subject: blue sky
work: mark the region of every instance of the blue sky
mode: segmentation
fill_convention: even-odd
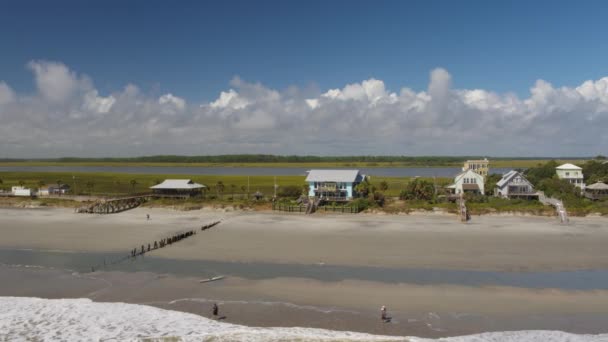
[[[442,66],[455,76],[454,86],[460,88],[478,88],[526,95],[536,79],[545,79],[557,86],[573,84],[596,77],[606,71],[607,45],[603,36],[608,3],[600,1],[397,1],[393,2],[331,1],[177,1],[14,1],[3,4],[0,13],[0,40],[4,46],[0,63],[0,76],[17,91],[34,91],[34,85],[24,66],[30,60],[41,59],[59,61],[92,77],[102,93],[133,83],[149,91],[172,91],[192,101],[213,100],[234,76],[281,90],[291,85],[333,88],[372,77],[384,80],[389,89],[397,89],[405,84],[415,89],[425,89],[430,69]]]
[[[142,1],[23,1],[0,3],[0,157],[121,156],[160,154],[193,154],[252,153],[338,155],[369,154],[418,155],[561,156],[589,156],[608,153],[608,45],[605,38],[607,1]]]

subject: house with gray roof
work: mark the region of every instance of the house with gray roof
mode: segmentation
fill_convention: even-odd
[[[363,175],[357,170],[332,170],[319,169],[308,171],[308,175],[305,181],[309,184],[309,197],[324,199],[330,201],[347,201],[352,199],[356,194],[355,187],[365,179],[365,175]]]
[[[602,182],[598,182],[593,184],[586,187],[585,189],[584,196],[589,199],[594,200],[599,200],[608,199],[608,185]]]
[[[196,183],[189,179],[166,179],[161,183],[150,187],[154,194],[160,195],[173,196],[186,197],[195,196],[200,194],[203,188],[207,188],[204,185]]]
[[[511,198],[524,198],[529,199],[538,198],[538,193],[534,189],[533,185],[529,182],[521,172],[513,170],[503,175],[503,177],[497,182],[494,193],[496,197]]]

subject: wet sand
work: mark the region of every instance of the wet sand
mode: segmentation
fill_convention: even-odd
[[[375,267],[507,271],[529,271],[607,269],[608,220],[604,218],[574,218],[571,225],[562,226],[554,218],[532,217],[474,217],[470,224],[462,224],[452,215],[379,216],[375,215],[338,216],[320,215],[307,216],[266,213],[222,213],[211,211],[176,212],[172,210],[139,208],[114,215],[85,215],[62,209],[27,210],[19,209],[0,209],[0,248],[94,252],[121,252],[179,231],[192,229],[221,218],[221,224],[172,246],[151,252],[151,256],[173,260],[204,260],[293,264],[363,266]],[[582,291],[491,286],[423,285],[356,280],[324,281],[302,278],[247,279],[232,277],[203,285],[194,277],[138,272],[97,272],[84,274],[48,269],[0,266],[0,296],[39,296],[49,298],[87,297],[97,301],[116,301],[151,305],[209,316],[212,303],[217,301],[228,322],[257,326],[302,326],[396,335],[447,336],[478,332],[517,329],[557,329],[580,333],[604,333],[608,324],[608,290]],[[387,324],[380,323],[378,307],[386,304],[395,322]]]
[[[605,312],[608,305],[608,291],[581,291],[535,290],[501,287],[422,286],[353,281],[333,282],[320,282],[307,279],[289,278],[256,281],[234,278],[201,285],[196,278],[146,273],[98,272],[88,274],[69,274],[59,270],[40,270],[0,266],[0,277],[12,281],[0,283],[0,294],[7,296],[38,296],[48,298],[72,298],[87,297],[99,302],[124,302],[157,306],[162,308],[194,313],[211,318],[212,303],[219,303],[221,316],[226,316],[226,322],[255,326],[301,326],[395,335],[410,335],[431,337],[450,336],[488,331],[535,329],[564,330],[577,333],[604,333],[608,316]],[[379,321],[378,303],[387,304],[393,323],[385,324]],[[44,282],[35,281],[43,278]]]

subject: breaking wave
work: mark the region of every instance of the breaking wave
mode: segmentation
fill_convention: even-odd
[[[382,336],[361,333],[309,328],[260,328],[231,324],[205,318],[197,315],[142,305],[121,303],[102,303],[94,302],[89,299],[48,299],[21,297],[0,297],[0,340],[21,341],[31,340],[60,341],[96,340],[103,341],[225,341],[396,341],[422,342],[433,341],[458,342],[516,342],[538,341],[555,342],[608,342],[608,334],[596,335],[578,335],[555,331],[531,331],[497,332],[446,338],[436,340],[413,337]]]

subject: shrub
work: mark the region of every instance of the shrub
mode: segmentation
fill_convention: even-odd
[[[415,179],[406,185],[405,191],[404,189],[400,194],[400,199],[411,200],[432,200],[434,196],[435,189],[433,184],[428,181],[419,179]]]
[[[288,185],[286,186],[282,186],[279,190],[278,195],[279,197],[292,198],[297,198],[301,196],[302,194],[302,187],[294,185]]]

